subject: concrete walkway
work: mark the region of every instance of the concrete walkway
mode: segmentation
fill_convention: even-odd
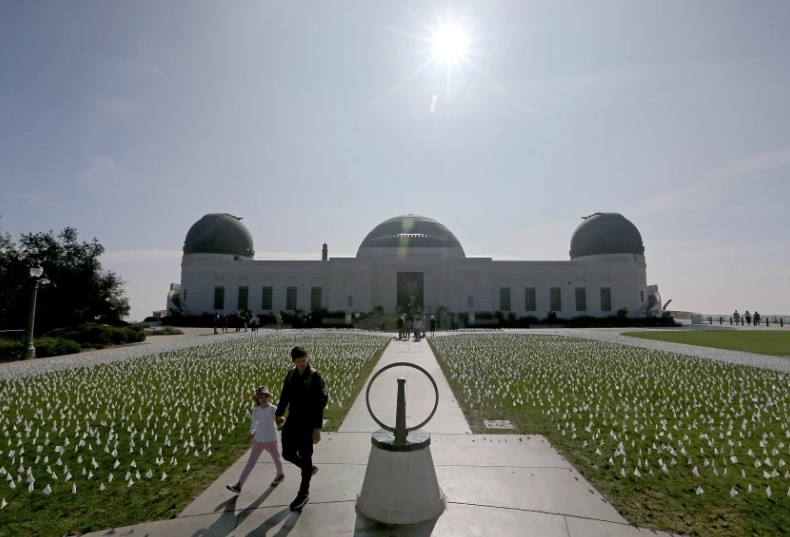
[[[420,343],[392,340],[375,371],[393,362],[410,362],[430,372],[437,384],[440,399],[434,417],[423,429],[431,434],[431,451],[440,485],[448,505],[437,520],[410,526],[385,526],[369,520],[355,512],[355,503],[364,479],[372,432],[379,428],[367,412],[364,388],[337,433],[324,433],[313,457],[320,470],[312,480],[310,501],[301,512],[290,512],[288,505],[296,494],[299,482],[298,468],[286,463],[286,480],[275,489],[268,486],[276,471],[264,453],[239,496],[226,491],[225,484],[234,482],[248,456],[244,455],[175,519],[95,532],[89,536],[205,537],[288,536],[408,536],[412,537],[453,536],[630,537],[670,535],[630,526],[605,499],[540,435],[473,435],[426,341]],[[370,391],[370,407],[380,420],[394,427],[397,376],[406,377],[407,426],[411,427],[426,419],[434,406],[434,388],[416,368],[394,368],[378,376]]]

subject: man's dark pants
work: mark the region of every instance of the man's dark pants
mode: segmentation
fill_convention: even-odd
[[[287,420],[282,435],[282,455],[284,459],[298,466],[301,470],[301,483],[299,492],[306,495],[309,493],[310,482],[312,475],[312,464],[313,445],[312,438],[313,428],[293,424],[289,427]]]

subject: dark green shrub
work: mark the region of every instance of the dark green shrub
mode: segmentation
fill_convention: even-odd
[[[160,327],[156,327],[150,330],[150,335],[180,335],[185,333],[181,330],[171,326],[164,326]]]
[[[24,342],[20,339],[10,339],[2,338],[0,341],[0,362],[6,362],[19,360],[22,356],[24,348]]]
[[[57,329],[50,332],[45,336],[67,339],[76,342],[84,348],[101,348],[111,345],[118,345],[142,341],[145,339],[144,327],[138,325],[121,327],[117,326],[90,324],[84,324],[77,326]]]
[[[34,345],[36,349],[36,357],[39,358],[69,354],[73,354],[81,352],[82,348],[77,342],[65,338],[45,337],[34,339]]]

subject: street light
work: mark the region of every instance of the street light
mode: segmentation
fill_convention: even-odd
[[[35,358],[35,348],[33,342],[33,338],[36,304],[37,292],[40,279],[43,274],[43,268],[39,266],[30,268],[30,276],[34,279],[34,283],[31,300],[30,310],[26,335],[25,359]]]

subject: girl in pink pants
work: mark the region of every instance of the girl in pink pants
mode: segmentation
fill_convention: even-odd
[[[278,448],[277,431],[274,419],[276,409],[271,403],[271,394],[267,386],[262,386],[257,389],[252,399],[256,406],[252,408],[250,430],[247,436],[248,441],[253,441],[249,458],[242,471],[237,483],[232,485],[227,485],[228,490],[235,493],[240,493],[243,485],[264,450],[268,452],[272,458],[277,474],[269,486],[276,486],[284,480],[283,466]]]

